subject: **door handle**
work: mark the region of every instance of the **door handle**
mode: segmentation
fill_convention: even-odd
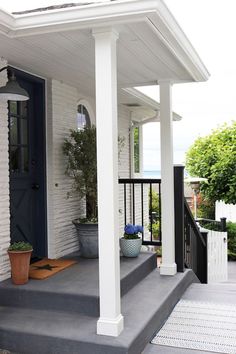
[[[40,188],[39,184],[35,183],[32,184],[32,189],[35,190],[39,190]]]

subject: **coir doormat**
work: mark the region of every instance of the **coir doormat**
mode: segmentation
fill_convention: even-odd
[[[46,259],[41,260],[30,265],[29,277],[33,279],[37,279],[40,280],[45,279],[52,276],[57,273],[77,263],[75,260],[63,259],[52,260],[50,259],[44,258]]]

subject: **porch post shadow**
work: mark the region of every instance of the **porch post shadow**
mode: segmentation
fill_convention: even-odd
[[[173,134],[172,101],[172,83],[168,80],[159,81],[160,91],[160,115],[161,147],[161,175],[162,185],[161,183],[162,190],[161,194],[162,216],[161,230],[162,234],[162,263],[160,269],[160,275],[175,275],[177,271],[175,260],[175,226],[174,203],[174,180],[173,157]]]
[[[97,334],[113,336],[118,336],[123,329],[123,316],[121,315],[120,282],[120,264],[119,241],[119,216],[118,212],[119,208],[118,183],[118,152],[117,103],[117,66],[116,43],[119,34],[112,28],[99,28],[92,31],[95,39],[95,60],[96,82],[96,120],[97,142],[97,168],[98,190],[98,214],[99,236],[99,284],[100,306],[100,317],[97,323]]]

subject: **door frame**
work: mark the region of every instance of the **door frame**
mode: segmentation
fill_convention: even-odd
[[[43,234],[40,239],[40,244],[42,244],[42,248],[44,256],[48,256],[48,232],[47,209],[47,166],[46,143],[46,80],[40,77],[36,76],[32,74],[10,65],[8,65],[8,68],[14,70],[14,72],[19,78],[24,80],[29,81],[34,84],[37,84],[37,88],[40,92],[40,99],[35,100],[35,112],[37,112],[34,117],[40,116],[40,123],[37,127],[41,141],[40,142],[42,149],[40,155],[42,173],[40,177],[41,181],[40,187],[41,193],[41,199],[40,203],[42,204],[42,226]],[[9,171],[9,177],[10,175],[10,169]]]

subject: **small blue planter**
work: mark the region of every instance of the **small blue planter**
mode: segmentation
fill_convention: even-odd
[[[120,241],[120,246],[123,256],[128,257],[136,257],[139,255],[141,248],[142,244],[142,240],[141,238],[135,239],[129,239],[121,238]]]

